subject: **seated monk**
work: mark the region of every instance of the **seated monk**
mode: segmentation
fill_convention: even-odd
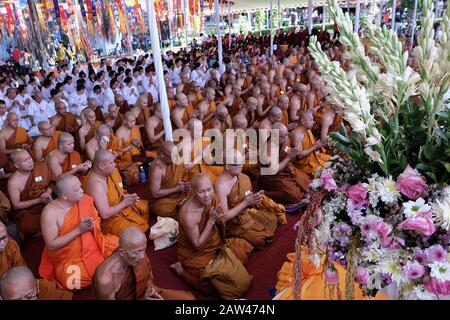
[[[146,155],[149,157],[156,157],[161,144],[164,140],[164,136],[165,132],[162,118],[161,105],[159,102],[155,107],[155,111],[154,115],[147,119],[145,126],[145,130],[149,141],[149,145],[146,149]]]
[[[261,248],[266,244],[272,241],[278,222],[277,214],[282,214],[275,211],[281,209],[274,206],[269,211],[265,208],[261,206],[263,199],[262,192],[254,193],[251,192],[251,182],[248,176],[242,174],[242,170],[244,158],[240,152],[235,151],[235,156],[228,151],[225,156],[226,162],[223,173],[219,176],[214,185],[214,189],[226,216],[226,236],[241,238],[246,240],[256,248]]]
[[[101,228],[103,232],[119,236],[127,228],[131,226],[137,227],[145,233],[148,229],[148,204],[147,200],[140,200],[136,193],[128,194],[123,186],[122,179],[115,165],[115,156],[111,151],[99,149],[95,154],[92,169],[88,175],[86,186],[86,193],[90,195],[94,198],[94,203],[102,220],[101,223]]]
[[[289,118],[291,122],[298,122],[300,118],[299,116],[301,112],[306,111],[306,110],[308,106],[307,105],[306,96],[308,92],[308,88],[305,84],[299,83],[295,83],[293,87],[293,94],[290,100],[289,107]]]
[[[119,107],[115,104],[110,104],[108,107],[108,113],[104,115],[105,121],[104,119],[105,124],[109,126],[113,132],[116,132],[118,128],[122,125],[123,121],[123,116],[119,111]]]
[[[191,117],[198,117],[198,110],[194,111],[189,105],[188,99],[187,99],[186,95],[182,93],[178,93],[176,96],[176,105],[172,110],[170,115],[171,119],[174,129],[179,129],[187,127],[187,123]]]
[[[34,160],[37,161],[43,161],[50,152],[56,148],[58,139],[61,132],[55,130],[55,127],[46,121],[42,121],[38,123],[38,128],[41,135],[34,140],[32,148]]]
[[[226,129],[227,129],[231,128],[232,124],[232,119],[228,113],[228,109],[224,106],[218,106],[209,121],[203,126],[204,130],[205,131],[209,129],[216,129],[220,130],[221,133],[225,133]]]
[[[0,153],[6,154],[8,157],[8,161],[4,168],[7,173],[15,171],[15,167],[10,157],[11,153],[16,149],[24,149],[29,150],[32,143],[32,140],[27,133],[25,129],[18,126],[19,122],[19,118],[16,113],[12,112],[8,112],[5,123],[2,129],[0,129]]]
[[[189,83],[190,89],[190,90],[188,94],[187,95],[188,100],[192,107],[195,108],[199,102],[203,99],[203,95],[202,95],[200,86],[197,81],[192,81]]]
[[[77,290],[85,288],[91,285],[93,276],[97,267],[118,247],[118,240],[116,236],[102,234],[100,227],[100,219],[94,205],[93,197],[83,194],[80,181],[75,176],[66,174],[59,177],[56,183],[56,190],[58,198],[47,205],[42,212],[41,226],[45,245],[39,269],[39,275],[45,279],[55,280],[64,288],[71,290]]]
[[[127,101],[125,100],[121,94],[115,94],[114,96],[114,100],[116,105],[119,109],[119,113],[121,114],[125,114],[126,112],[131,111],[131,108],[129,106]]]
[[[77,140],[80,153],[84,151],[86,147],[86,143],[94,136],[95,130],[97,127],[101,125],[101,121],[96,121],[96,114],[91,108],[87,108],[82,111],[83,119],[84,117],[84,122],[77,132]]]
[[[97,300],[195,300],[194,296],[188,292],[168,289],[163,289],[156,286],[154,282],[154,278],[150,261],[146,253],[147,243],[147,238],[143,232],[139,229],[134,227],[129,227],[122,232],[120,236],[118,250],[105,260],[96,270],[93,281],[93,285]]]
[[[347,271],[339,264],[333,264],[338,274],[339,283],[335,292],[330,292],[327,294],[326,289],[329,285],[325,278],[324,272],[325,266],[325,259],[321,259],[319,268],[308,257],[308,253],[303,246],[301,255],[302,263],[301,275],[302,281],[302,288],[299,299],[304,300],[340,300],[346,298],[346,275]],[[276,285],[276,296],[275,300],[294,300],[294,288],[293,269],[295,254],[294,252],[287,255],[288,260],[283,265],[280,271],[277,273],[278,281]],[[355,300],[388,300],[388,297],[379,291],[374,298],[370,298],[364,295],[359,285],[355,281],[354,286]],[[340,292],[340,297],[337,293]]]
[[[119,151],[122,152],[121,158],[124,162],[129,163],[133,162],[133,156],[141,154],[142,144],[142,140],[139,128],[136,124],[136,117],[131,111],[126,113],[124,117],[124,121],[121,127],[116,131],[116,135],[118,143]]]
[[[242,108],[238,114],[242,114],[246,119],[247,123],[249,127],[258,127],[259,123],[256,120],[256,112],[258,105],[258,100],[254,97],[250,97],[246,100],[246,104],[244,108]]]
[[[279,163],[275,174],[271,175],[267,174],[263,174],[259,176],[259,188],[264,191],[265,195],[277,202],[287,205],[292,204],[297,204],[303,199],[305,194],[308,190],[310,182],[309,176],[297,169],[292,162],[297,156],[299,152],[296,148],[291,148],[287,127],[283,124],[278,122],[273,125],[273,129],[279,131],[279,155],[276,159]],[[274,142],[272,137],[266,142],[267,154],[268,158],[271,159],[272,150],[271,149],[276,147],[277,142]],[[271,163],[263,164],[269,167]]]
[[[212,88],[206,88],[206,97],[199,102],[196,106],[197,111],[198,110],[199,114],[198,119],[201,120],[205,125],[213,116],[214,112],[216,109],[216,105],[215,101],[216,95],[215,90]]]
[[[131,112],[135,115],[136,121],[135,125],[139,128],[142,140],[142,145],[146,147],[147,147],[148,143],[149,143],[146,135],[145,128],[145,124],[147,120],[151,116],[150,111],[148,107],[148,99],[147,94],[141,94],[138,98],[136,104],[131,108]]]
[[[7,232],[6,226],[0,221],[0,277],[9,269],[16,266],[27,266],[21,254],[20,249],[16,241],[10,238]]]
[[[207,266],[213,261],[219,259],[219,253],[226,248],[235,259],[233,264],[240,264],[241,268],[245,270],[242,264],[246,264],[248,254],[253,250],[253,246],[243,239],[235,238],[225,239],[225,221],[229,219],[224,213],[222,206],[216,201],[211,180],[206,174],[197,174],[192,180],[192,195],[182,206],[179,213],[179,228],[177,256],[179,261],[168,268],[174,271],[191,286],[198,291],[205,293],[217,292],[223,297],[227,292],[227,298],[240,298],[247,290],[252,279],[247,273],[234,275],[232,279],[226,278],[231,269],[235,269],[237,265],[227,265],[218,270],[206,270]],[[236,287],[229,291],[229,282],[235,283]],[[216,277],[210,277],[211,273]]]
[[[295,128],[296,126],[296,122],[294,122],[290,119],[289,110],[290,101],[288,96],[284,94],[282,94],[278,97],[277,102],[277,106],[281,109],[282,113],[282,120],[281,122],[285,125],[286,125],[289,131]]]
[[[51,123],[55,128],[55,130],[68,132],[75,134],[79,127],[76,116],[72,113],[67,111],[67,106],[63,101],[55,103],[55,107],[56,115],[51,118]]]
[[[36,279],[31,271],[25,266],[17,266],[8,270],[0,280],[0,300],[72,300],[73,296],[72,292],[65,290],[59,288],[55,282],[43,279]]]
[[[57,148],[49,153],[48,157],[46,158],[46,162],[52,176],[52,180],[54,180],[62,174],[76,175],[80,177],[86,173],[91,167],[91,162],[88,160],[82,163],[80,155],[77,151],[74,151],[74,139],[71,134],[66,132],[62,132],[59,137],[58,140]]]
[[[175,164],[172,159],[172,153],[176,147],[172,141],[165,141],[162,144],[158,155],[150,166],[148,175],[149,195],[149,208],[151,213],[157,216],[168,217],[178,219],[178,206],[186,197],[188,192],[190,192],[190,184],[187,178],[187,171],[183,163]]]
[[[277,122],[282,122],[283,113],[281,109],[277,107],[272,107],[269,112],[267,117],[263,120],[261,122],[259,125],[259,129],[265,129],[270,130],[272,129],[272,125]]]
[[[237,85],[233,85],[232,91],[231,94],[227,95],[225,99],[218,105],[227,107],[230,117],[234,117],[245,105],[241,97],[242,91],[240,86],[236,84]]]
[[[52,195],[51,177],[50,172],[45,162],[34,162],[31,156],[26,150],[18,149],[12,155],[13,162],[17,170],[13,174],[8,181],[8,192],[12,206],[15,212],[15,221],[18,227],[21,237],[38,236],[41,234],[40,220],[42,210],[46,204],[52,201]]]
[[[317,169],[324,166],[325,162],[329,160],[331,156],[325,153],[325,149],[323,149],[327,144],[327,140],[320,140],[316,141],[311,130],[314,126],[313,112],[310,109],[301,114],[299,126],[291,132],[290,139],[292,143],[292,146],[300,151],[295,162],[294,163],[297,169],[311,176],[312,176]]]

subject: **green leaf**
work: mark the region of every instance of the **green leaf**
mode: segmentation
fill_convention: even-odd
[[[437,183],[437,179],[435,173],[433,172],[425,172],[425,174],[429,177],[436,183]]]
[[[447,136],[441,128],[438,127],[434,129],[435,134],[436,134],[443,140],[448,143],[449,141]]]
[[[431,161],[434,159],[435,151],[435,149],[431,143],[429,143],[425,145],[423,149],[423,153],[426,158],[427,159]]]
[[[333,138],[333,139],[339,142],[347,144],[350,144],[350,139],[349,141],[348,137],[336,132],[334,132],[329,135]]]
[[[450,173],[450,162],[440,161],[439,161],[445,168],[447,171],[448,172]]]

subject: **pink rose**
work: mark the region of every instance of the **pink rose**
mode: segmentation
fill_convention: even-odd
[[[368,190],[363,186],[361,182],[356,183],[358,184],[352,186],[348,188],[347,193],[348,198],[350,198],[357,206],[362,204],[366,204],[367,202],[366,198]]]
[[[382,239],[386,239],[391,232],[393,228],[382,220],[378,220],[375,224],[376,228],[376,230],[381,238]]]
[[[407,219],[399,225],[399,229],[415,231],[416,232],[428,236],[432,235],[435,231],[435,226],[433,222],[431,212],[422,212],[424,213],[419,213],[415,216]]]
[[[330,191],[337,190],[338,188],[334,179],[333,178],[333,174],[328,172],[323,172],[320,177],[320,181],[322,185],[323,185],[325,190]]]
[[[434,278],[430,278],[430,280],[425,284],[425,288],[427,291],[437,295],[450,295],[450,281],[440,281]]]
[[[338,272],[334,269],[327,268],[324,273],[326,282],[331,285],[335,285],[339,284],[339,277]]]
[[[367,286],[367,285],[369,278],[369,273],[366,268],[358,267],[356,271],[355,280],[357,283],[363,286]]]
[[[418,170],[412,169],[408,164],[403,173],[397,178],[397,182],[396,187],[399,192],[410,199],[415,200],[421,197],[425,197],[428,186],[424,177],[419,174]]]

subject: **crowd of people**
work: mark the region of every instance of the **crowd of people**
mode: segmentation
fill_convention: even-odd
[[[346,124],[326,98],[328,93],[315,64],[307,49],[308,33],[291,31],[287,33],[277,32],[274,39],[278,47],[274,55],[268,55],[268,38],[250,34],[224,51],[224,67],[219,66],[215,41],[205,42],[203,46],[163,54],[164,83],[158,83],[152,54],[103,60],[99,65],[62,66],[56,72],[15,74],[9,71],[0,72],[0,277],[0,294],[3,299],[70,299],[74,291],[92,286],[98,299],[194,299],[196,292],[217,293],[225,300],[243,297],[254,279],[245,267],[248,258],[255,250],[263,250],[272,243],[278,225],[286,223],[286,213],[298,213],[308,205],[309,187],[313,175],[333,154],[329,142],[329,133]],[[155,286],[150,261],[146,253],[151,216],[169,217],[178,221],[177,262],[167,266],[193,289],[189,293]],[[245,135],[223,145],[223,162],[210,163],[194,161],[202,158],[212,141],[206,137],[195,139],[195,131],[199,128],[224,134],[227,129],[253,129],[279,133],[256,145],[269,153],[277,145],[279,166],[272,175],[261,174],[261,169],[272,165],[259,158],[256,163],[250,161],[250,143]],[[37,276],[31,272],[21,255],[21,247],[40,237],[46,241]],[[172,130],[183,129],[189,135],[181,141],[166,141],[159,92],[162,86],[166,86]],[[325,31],[318,34],[324,50],[332,59],[348,66],[344,47]],[[284,264],[277,288],[279,293],[293,284],[288,275],[292,272],[292,260]],[[142,168],[148,172],[144,199],[126,190],[141,183]],[[306,276],[313,275],[317,287],[324,285],[317,267],[311,266],[304,270]],[[178,163],[173,156],[180,148],[189,155],[190,163]],[[316,298],[319,293],[314,291],[310,295]]]

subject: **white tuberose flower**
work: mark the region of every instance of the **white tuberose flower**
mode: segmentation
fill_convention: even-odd
[[[431,269],[431,274],[430,272],[431,277],[432,277],[442,282],[450,280],[450,264],[447,262],[433,262],[428,265]]]
[[[432,208],[427,204],[425,204],[425,200],[421,198],[419,198],[415,201],[410,201],[403,203],[404,213],[405,217],[408,218],[414,217],[419,213],[429,212]]]

